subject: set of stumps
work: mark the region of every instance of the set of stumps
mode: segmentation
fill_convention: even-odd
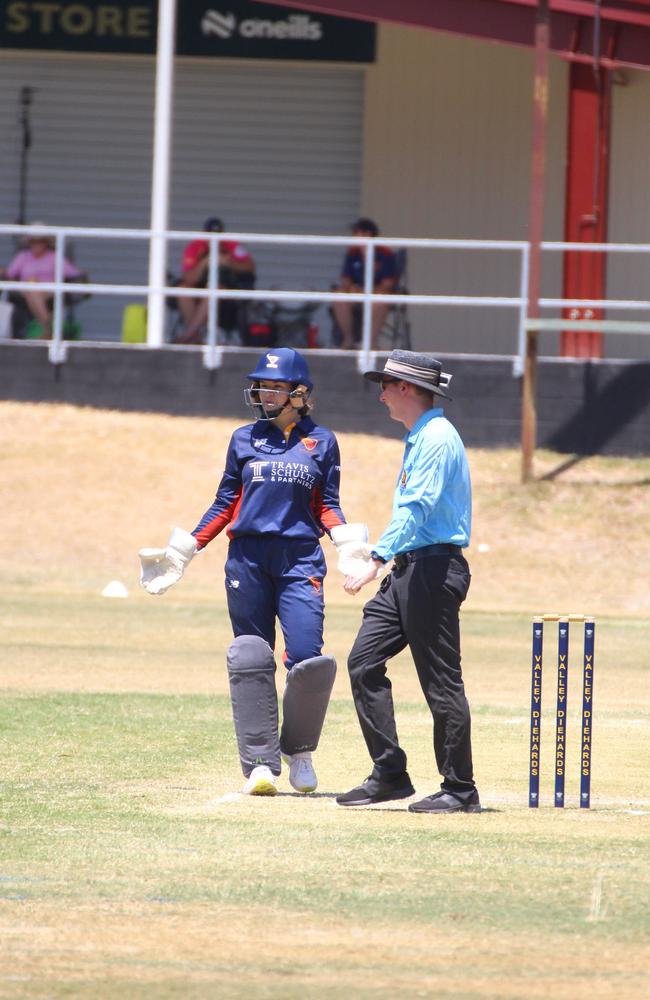
[[[567,726],[567,698],[569,662],[569,635],[570,623],[583,623],[584,629],[582,676],[582,707],[580,733],[580,808],[590,808],[592,743],[595,618],[576,614],[541,614],[532,618],[532,642],[529,783],[529,808],[539,807],[539,791],[541,760],[542,687],[544,625],[549,622],[558,622],[557,659],[557,689],[555,735],[554,806],[562,809],[565,804],[566,746]]]

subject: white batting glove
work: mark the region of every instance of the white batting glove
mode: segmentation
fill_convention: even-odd
[[[337,568],[343,575],[357,578],[366,575],[374,566],[371,553],[373,547],[369,542],[351,541],[341,545],[338,549],[338,561]],[[380,573],[378,567],[376,574]]]
[[[355,542],[368,543],[368,528],[366,524],[360,523],[346,523],[332,528],[330,534],[333,542],[339,551],[344,544]]]
[[[186,567],[193,557],[197,550],[196,540],[190,533],[181,528],[175,527],[172,532],[166,548],[143,548],[138,551],[141,565],[140,582],[150,595],[162,595],[174,584],[180,580]]]

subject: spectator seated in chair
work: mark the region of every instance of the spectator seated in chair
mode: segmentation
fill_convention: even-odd
[[[252,289],[255,284],[255,265],[252,255],[237,241],[223,240],[219,244],[218,271],[218,284],[221,289]],[[208,283],[209,251],[209,241],[197,239],[189,243],[185,249],[182,261],[182,276],[177,283],[178,288],[206,288]],[[208,316],[208,299],[187,297],[179,295],[176,302],[184,323],[182,333],[175,339],[175,343],[186,344],[201,343]],[[219,326],[227,331],[239,327],[239,318],[243,304],[242,300],[228,300],[219,302]],[[206,220],[203,228],[205,232],[224,232],[224,224],[219,218],[213,217]]]
[[[50,236],[36,234],[29,237],[26,248],[18,252],[1,275],[7,280],[26,282],[30,289],[23,292],[11,292],[8,300],[14,304],[14,314],[12,324],[14,337],[23,337],[25,329],[32,319],[40,328],[40,336],[45,339],[52,339],[52,312],[53,294],[49,291],[39,291],[35,286],[40,282],[50,282],[55,280],[55,254]],[[77,269],[68,259],[64,257],[63,266],[63,280],[83,281],[87,280],[87,275]]]
[[[352,246],[345,255],[340,283],[335,290],[343,292],[362,292],[364,287],[365,246]],[[389,294],[395,291],[397,272],[395,256],[389,248],[375,245],[374,252],[374,274],[373,291],[382,294]],[[355,314],[355,308],[358,304],[340,300],[332,303],[332,312],[341,338],[339,346],[344,349],[354,349],[357,345]],[[371,349],[377,351],[379,335],[391,307],[386,303],[375,303],[372,308]],[[351,226],[352,236],[364,236],[376,238],[379,234],[379,228],[373,220],[366,218],[360,218]]]

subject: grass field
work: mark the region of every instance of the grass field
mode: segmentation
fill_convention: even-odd
[[[472,588],[463,617],[464,671],[473,715],[475,768],[485,810],[481,816],[414,817],[403,804],[354,811],[337,808],[332,797],[368,774],[369,765],[349,694],[345,663],[364,602],[344,596],[333,568],[328,581],[327,643],[341,667],[316,764],[321,784],[313,797],[293,794],[284,774],[275,799],[243,798],[225,674],[225,653],[230,637],[221,580],[225,542],[219,538],[191,567],[184,582],[161,599],[151,599],[137,586],[137,547],[162,543],[175,522],[191,529],[212,496],[231,427],[227,422],[94,412],[65,407],[0,404],[0,482],[3,532],[0,583],[3,648],[0,698],[0,998],[157,998],[448,997],[484,1000],[554,997],[637,1000],[650,992],[650,750],[648,519],[649,460],[592,459],[562,468],[567,456],[540,454],[537,483],[521,488],[515,452],[471,452],[476,504]],[[597,617],[592,810],[578,810],[579,629],[575,626],[569,689],[567,809],[552,809],[553,643],[546,650],[543,805],[535,812],[526,808],[531,614],[541,610],[593,612]],[[366,518],[374,536],[385,520],[401,445],[372,438],[342,436],[344,505],[350,519]],[[430,722],[407,655],[392,666],[400,733],[419,795],[435,790]],[[127,601],[102,598],[101,589],[116,578],[130,590]]]

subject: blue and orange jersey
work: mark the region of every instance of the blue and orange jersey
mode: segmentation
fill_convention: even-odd
[[[375,287],[386,279],[395,279],[397,275],[397,262],[394,254],[389,248],[377,245],[374,254],[374,276],[373,283]],[[365,278],[365,254],[361,247],[354,246],[349,249],[344,258],[342,275],[349,278],[353,285],[363,287]]]
[[[337,440],[331,431],[314,423],[310,417],[304,417],[291,427],[288,436],[271,421],[261,421],[238,428],[232,436],[226,456],[226,466],[213,503],[193,531],[199,549],[204,547],[225,528],[230,538],[248,535],[280,535],[292,538],[318,539],[336,525],[346,523],[339,501],[340,455]]]

